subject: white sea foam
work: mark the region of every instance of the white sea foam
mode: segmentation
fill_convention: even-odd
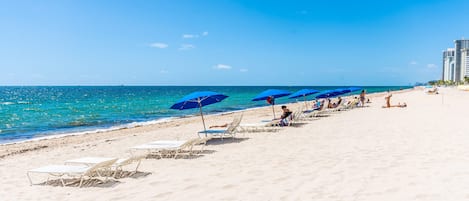
[[[60,133],[53,134],[47,133],[49,134],[43,134],[43,136],[37,136],[31,139],[19,139],[16,141],[11,141],[4,143],[0,142],[0,145],[4,145],[21,143],[26,142],[32,141],[36,141],[48,139],[52,139],[64,137],[69,136],[75,136],[79,135],[90,134],[106,132],[124,129],[134,128],[137,127],[157,124],[162,123],[169,122],[177,118],[173,117],[169,117],[167,118],[163,118],[155,120],[148,121],[142,122],[133,122],[131,123],[114,126],[107,128],[101,128],[92,130],[76,132]]]

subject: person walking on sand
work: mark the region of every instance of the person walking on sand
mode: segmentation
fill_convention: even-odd
[[[360,94],[360,98],[361,106],[363,107],[365,103],[365,97],[366,93],[365,90],[362,90]]]

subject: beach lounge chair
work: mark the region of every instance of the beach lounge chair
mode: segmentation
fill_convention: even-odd
[[[106,174],[113,175],[114,178],[118,172],[121,172],[123,167],[131,164],[135,162],[137,162],[137,164],[134,173],[136,173],[140,164],[141,160],[146,156],[143,155],[137,155],[133,156],[119,159],[114,163],[111,166],[107,171],[99,171],[100,175]],[[84,157],[82,158],[73,159],[65,161],[66,166],[67,165],[82,165],[91,166],[106,160],[112,159],[113,158],[93,157]]]
[[[130,165],[136,162],[137,164],[134,171],[133,172],[134,174],[137,173],[139,167],[141,162],[141,160],[145,158],[145,155],[137,155],[129,157],[119,159],[111,166],[111,170],[113,171],[113,176],[115,179],[118,173],[123,171],[123,167],[126,166]]]
[[[232,122],[228,124],[227,129],[223,129],[217,130],[211,129],[203,131],[199,131],[198,134],[200,138],[201,133],[203,135],[205,134],[206,137],[210,135],[210,136],[215,137],[221,137],[222,139],[227,136],[230,137],[234,138],[236,134],[238,126],[239,126],[243,116],[243,114],[239,115],[241,116],[234,117],[234,118]]]
[[[33,184],[31,177],[31,173],[39,173],[48,174],[48,178],[46,184],[48,183],[51,176],[57,178],[61,181],[62,187],[67,185],[64,180],[66,176],[73,179],[78,179],[80,182],[78,187],[81,187],[86,177],[90,179],[94,178],[99,179],[101,176],[99,172],[104,170],[105,171],[110,169],[111,165],[115,163],[118,159],[115,158],[103,161],[90,166],[86,165],[51,165],[38,168],[27,171],[27,175],[31,185]],[[107,177],[103,180],[106,181]]]
[[[279,130],[280,130],[280,120],[273,120],[268,122],[252,123],[244,124],[240,124],[239,129],[240,132],[275,132]]]
[[[156,154],[160,156],[160,158],[167,157],[172,157],[177,158],[177,156],[185,154],[192,155],[192,151],[193,147],[195,144],[200,142],[200,138],[194,138],[194,139],[183,141],[156,141],[132,147],[130,148],[133,150],[144,150],[148,152],[148,154]]]

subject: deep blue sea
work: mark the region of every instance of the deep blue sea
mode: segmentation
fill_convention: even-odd
[[[98,130],[113,129],[128,127],[149,123],[170,118],[197,114],[199,109],[181,110],[175,110],[169,109],[171,105],[184,96],[195,91],[214,91],[230,96],[221,102],[203,107],[204,114],[226,112],[268,105],[263,101],[254,102],[250,100],[264,90],[272,88],[288,90],[292,92],[305,88],[324,90],[340,88],[345,86],[318,87],[312,86],[295,86],[291,87],[281,86],[50,86],[31,86],[9,87],[0,87],[0,144],[53,135],[82,132],[94,132]],[[369,93],[410,88],[409,86],[382,86],[376,87],[368,86],[363,88]],[[295,99],[278,98],[276,104],[296,101]],[[307,100],[312,100],[315,95],[310,95]]]

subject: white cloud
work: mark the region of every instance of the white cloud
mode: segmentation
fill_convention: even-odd
[[[200,35],[188,34],[184,34],[183,33],[182,38],[187,38],[185,39],[192,38],[198,38],[199,36]]]
[[[168,45],[164,43],[153,43],[149,45],[151,46],[149,47],[160,48],[161,49],[169,47],[168,46]]]
[[[160,70],[161,75],[162,74],[165,74],[169,72],[170,71],[168,71],[164,69]]]
[[[435,68],[438,67],[434,64],[427,64],[427,68]]]
[[[223,70],[228,70],[232,68],[231,66],[224,64],[218,64],[213,67],[214,69]]]
[[[182,44],[180,48],[178,49],[181,50],[188,50],[193,49],[196,47],[194,45],[190,44]]]
[[[248,69],[243,68],[239,70],[241,71],[239,72],[243,72],[243,73],[248,71]]]
[[[419,63],[416,61],[410,61],[409,64],[412,65],[417,65]]]
[[[208,35],[208,31],[206,31],[202,33],[202,36],[207,36]]]

